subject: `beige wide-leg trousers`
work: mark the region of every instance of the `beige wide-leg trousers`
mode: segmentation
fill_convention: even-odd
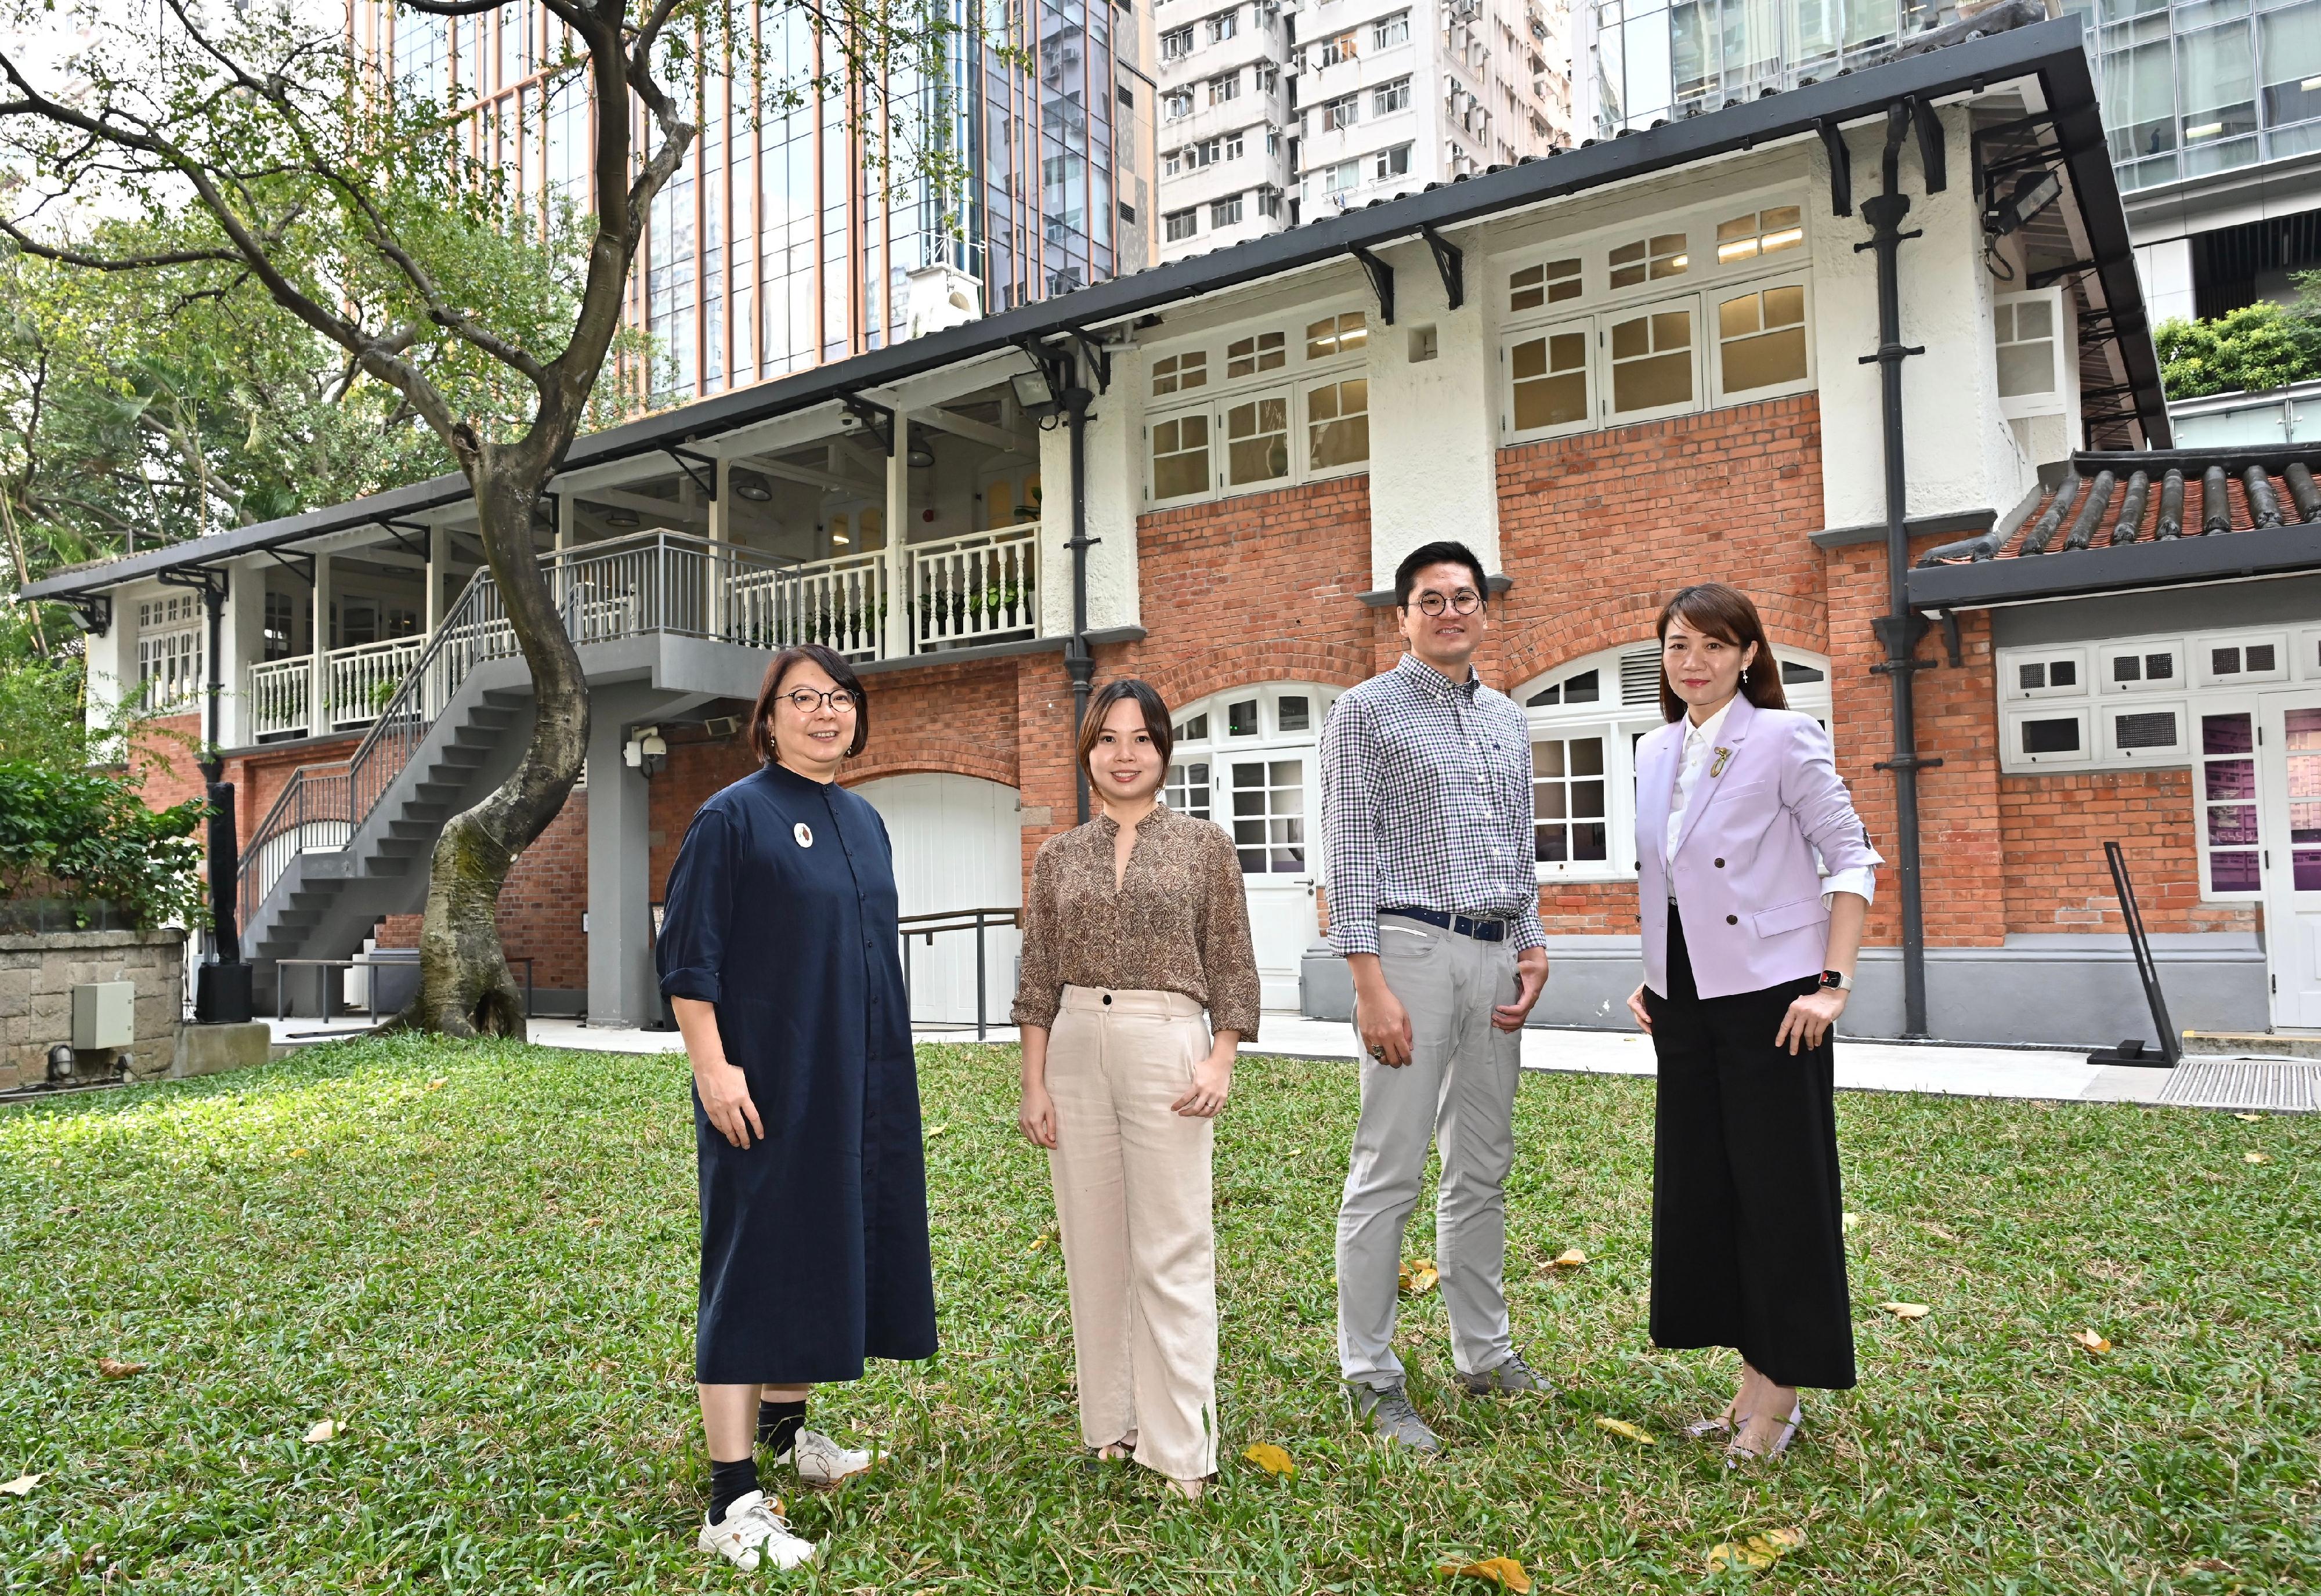
[[[1201,1479],[1215,1470],[1215,1389],[1217,1331],[1211,1202],[1212,1120],[1172,1112],[1212,1040],[1199,1004],[1180,993],[1066,987],[1051,1038],[1045,1080],[1056,1111],[1057,1146],[1049,1154],[1070,1299],[1083,1439],[1091,1447],[1115,1444],[1136,1431],[1136,1460],[1174,1479]]]

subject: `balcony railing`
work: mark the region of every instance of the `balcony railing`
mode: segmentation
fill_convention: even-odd
[[[876,551],[800,564],[687,534],[660,530],[555,553],[542,558],[543,572],[569,636],[584,647],[660,632],[723,640],[764,649],[815,641],[856,659],[887,656],[890,553]],[[332,726],[368,721],[368,732],[346,764],[302,767],[259,826],[245,853],[241,880],[244,920],[262,903],[292,857],[308,849],[343,847],[478,667],[520,654],[502,597],[487,570],[477,572],[431,638],[336,651],[328,659]],[[911,621],[897,643],[902,652],[922,654],[1038,636],[1037,524],[1031,522],[902,549]],[[312,661],[291,659],[251,667],[250,693],[257,731],[304,730]]]
[[[372,721],[418,659],[424,647],[423,639],[410,637],[332,650],[325,656],[326,717],[318,726],[309,715],[314,677],[312,656],[264,662],[249,667],[246,690],[251,721],[250,735],[252,741],[286,733],[320,735],[331,730],[360,727]]]

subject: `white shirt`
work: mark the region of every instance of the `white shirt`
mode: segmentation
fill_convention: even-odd
[[[1664,843],[1664,861],[1669,867],[1670,902],[1675,902],[1673,862],[1683,821],[1730,711],[1739,695],[1735,694],[1705,721],[1695,725],[1688,713],[1685,720],[1687,730],[1678,777],[1671,796]],[[1838,892],[1853,892],[1869,902],[1874,893],[1874,872],[1859,867],[1824,876],[1823,902],[1828,908],[1833,894]]]

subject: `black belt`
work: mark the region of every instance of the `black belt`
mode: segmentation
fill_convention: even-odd
[[[1505,940],[1507,926],[1506,917],[1482,918],[1413,907],[1381,908],[1378,913],[1412,919],[1482,941],[1496,942]]]

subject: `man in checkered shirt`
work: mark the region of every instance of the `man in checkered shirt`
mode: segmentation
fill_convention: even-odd
[[[1544,937],[1537,911],[1530,744],[1522,709],[1475,676],[1470,660],[1488,628],[1487,577],[1476,555],[1458,542],[1432,542],[1412,552],[1397,569],[1396,597],[1408,651],[1393,669],[1344,693],[1331,709],[1320,743],[1331,939],[1352,972],[1361,1045],[1361,1111],[1337,1229],[1341,1371],[1356,1413],[1388,1439],[1425,1453],[1441,1444],[1405,1396],[1403,1367],[1393,1351],[1402,1235],[1417,1197],[1431,1138],[1441,1147],[1436,1255],[1459,1378],[1476,1395],[1536,1390],[1540,1383],[1513,1347],[1504,1291],[1504,1181],[1513,1163],[1512,1111],[1519,1069],[1520,1030],[1547,977]]]

